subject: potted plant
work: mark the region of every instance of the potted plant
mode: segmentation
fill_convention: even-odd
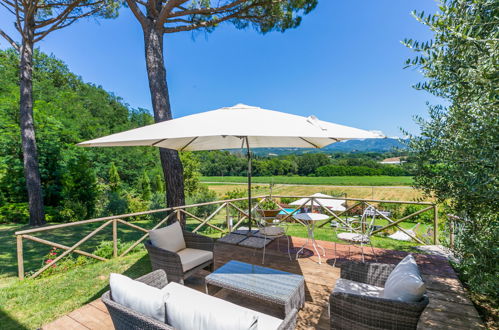
[[[260,211],[263,217],[268,218],[273,217],[275,218],[280,211],[278,205],[275,200],[271,199],[265,199],[260,205]]]

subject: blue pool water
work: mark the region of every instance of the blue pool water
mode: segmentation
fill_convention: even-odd
[[[284,208],[284,211],[285,209],[288,213],[292,213],[290,212],[294,211],[294,208]],[[277,214],[279,214],[286,215],[287,213],[282,210]],[[298,211],[295,214],[300,212]]]

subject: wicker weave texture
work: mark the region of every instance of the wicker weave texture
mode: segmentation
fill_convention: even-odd
[[[331,329],[416,329],[421,314],[430,301],[426,295],[418,302],[413,302],[409,303],[400,301],[358,295],[345,293],[333,292],[330,296],[330,325]],[[389,275],[395,266],[386,264],[349,262],[341,265],[341,278],[373,285],[383,287]]]

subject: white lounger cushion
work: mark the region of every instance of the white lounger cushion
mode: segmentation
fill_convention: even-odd
[[[152,318],[162,322],[166,322],[165,302],[168,297],[167,294],[160,289],[153,287],[141,282],[131,279],[126,276],[120,274],[110,273],[110,282],[111,296],[113,301]]]
[[[177,252],[180,257],[183,269],[184,273],[185,272],[193,268],[213,259],[213,252],[204,250],[188,248],[183,249]]]
[[[420,300],[426,291],[425,285],[422,279],[417,265],[413,256],[412,255],[408,255],[400,262],[390,274],[385,284],[383,298],[408,302],[416,302]]]
[[[152,245],[165,250],[173,252],[177,252],[181,250],[187,248],[184,240],[183,235],[182,229],[179,222],[177,220],[176,222],[166,227],[150,231],[149,230],[149,235]]]
[[[166,302],[167,323],[171,326],[179,330],[245,330],[267,330],[276,329],[282,321],[274,317],[266,315],[265,317],[254,311],[218,298],[197,291],[174,282],[171,282],[162,290],[170,295]]]
[[[335,288],[334,288],[333,292],[338,293],[346,293],[359,295],[373,297],[381,297],[383,293],[383,288],[367,284],[340,278],[336,282]]]

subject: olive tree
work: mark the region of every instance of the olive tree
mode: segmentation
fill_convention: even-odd
[[[498,22],[499,8],[495,0],[441,0],[439,13],[431,15],[413,14],[417,19],[434,32],[434,39],[426,42],[406,40],[405,44],[418,53],[417,57],[408,60],[408,66],[420,68],[427,80],[415,86],[447,100],[447,106],[431,105],[429,111],[429,119],[417,118],[422,134],[411,139],[410,146],[416,163],[415,184],[440,200],[450,203],[451,210],[458,218],[454,251],[461,261],[458,266],[463,276],[474,291],[496,296],[499,250],[497,246],[499,234],[499,104],[497,91],[499,80],[499,33]]]

